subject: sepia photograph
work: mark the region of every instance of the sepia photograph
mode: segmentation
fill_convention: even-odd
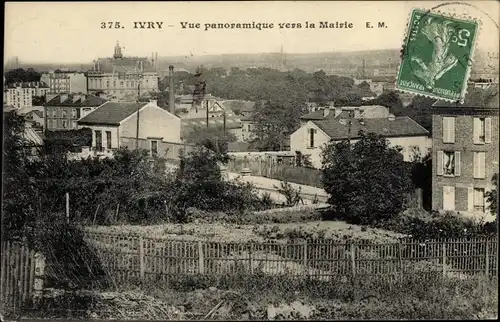
[[[4,2],[4,32],[0,322],[34,321],[305,320],[498,320],[498,227],[500,2],[493,0],[459,1],[309,1],[186,1]]]

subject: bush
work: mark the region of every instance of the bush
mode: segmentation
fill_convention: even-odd
[[[322,151],[323,163],[323,183],[326,191],[330,196],[328,202],[335,213],[356,223],[367,224],[392,218],[401,212],[406,203],[408,196],[412,189],[410,169],[403,159],[398,149],[389,146],[389,142],[385,139],[372,133],[366,134],[359,132],[360,139],[352,146],[347,140],[339,143],[332,142]]]

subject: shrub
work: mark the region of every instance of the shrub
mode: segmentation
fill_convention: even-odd
[[[366,134],[359,132],[360,139],[353,146],[347,141],[336,143],[332,142],[322,151],[323,163],[323,183],[326,191],[330,196],[328,201],[334,212],[357,223],[366,224],[389,219],[397,215],[404,207],[408,195],[412,189],[409,167],[404,161],[398,149],[390,147],[387,140],[372,133]]]

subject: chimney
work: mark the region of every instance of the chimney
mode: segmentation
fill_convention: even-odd
[[[175,112],[175,94],[174,75],[174,67],[175,66],[171,65],[169,67],[169,107],[170,113],[174,114]]]
[[[354,118],[359,118],[361,114],[360,110],[359,108],[355,108],[354,111]]]
[[[395,119],[395,115],[393,114],[389,114],[389,118],[388,116],[389,121],[394,121]]]
[[[60,103],[62,103],[68,99],[68,94],[64,93],[66,94],[60,94]]]
[[[330,107],[329,106],[325,106],[323,109],[323,117],[325,118],[329,115],[330,111]]]

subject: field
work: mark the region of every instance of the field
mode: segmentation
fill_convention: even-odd
[[[197,223],[179,224],[167,223],[159,225],[143,226],[130,225],[110,226],[90,226],[86,228],[89,232],[132,234],[141,235],[145,237],[162,237],[190,241],[205,240],[216,241],[237,242],[254,241],[261,242],[265,241],[266,237],[274,237],[278,239],[284,239],[293,234],[311,235],[312,238],[316,237],[320,234],[327,238],[332,238],[342,240],[346,239],[367,240],[383,243],[396,241],[404,235],[382,229],[366,228],[350,224],[340,221],[314,221],[310,222],[291,223],[247,224],[213,223]]]

